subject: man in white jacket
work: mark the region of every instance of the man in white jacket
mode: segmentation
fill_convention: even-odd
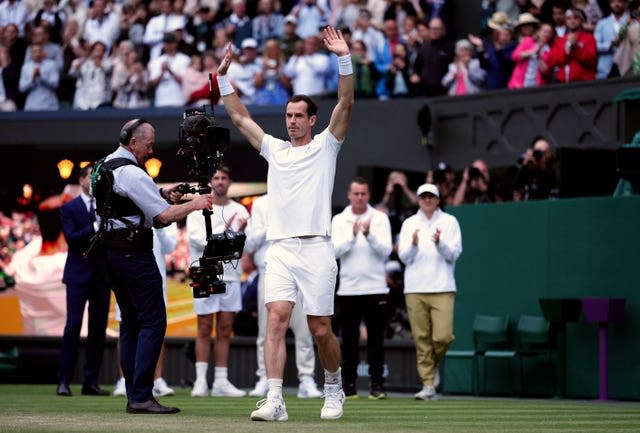
[[[420,210],[405,221],[401,227],[398,251],[399,257],[406,265],[404,276],[404,293],[413,337],[416,348],[417,370],[423,384],[423,389],[414,395],[416,399],[430,400],[436,396],[436,388],[439,383],[438,365],[454,339],[453,330],[453,317],[456,287],[454,276],[455,264],[462,251],[461,232],[456,218],[439,209],[439,191],[435,185],[427,183],[420,186],[417,191]]]
[[[369,185],[364,178],[356,178],[351,183],[347,194],[350,204],[339,214],[332,218],[332,239],[337,259],[340,259],[339,282],[337,304],[342,342],[343,364],[342,363],[343,388],[347,398],[357,398],[356,380],[359,357],[360,323],[363,319],[367,330],[367,346],[370,382],[370,391],[369,398],[375,400],[387,398],[383,387],[384,333],[388,316],[388,297],[389,291],[385,277],[385,262],[392,249],[391,227],[388,216],[384,213],[373,208],[369,203],[370,196]]]

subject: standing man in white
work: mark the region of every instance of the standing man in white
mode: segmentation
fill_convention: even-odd
[[[253,253],[253,260],[258,270],[258,292],[257,296],[258,318],[258,336],[256,342],[257,360],[258,368],[256,372],[258,380],[253,390],[248,393],[252,397],[267,397],[268,387],[264,358],[264,345],[267,323],[267,310],[264,303],[265,295],[264,281],[265,269],[265,256],[269,243],[266,239],[267,223],[267,195],[263,195],[254,200],[251,209],[251,217],[248,223],[246,233],[245,253]],[[315,369],[315,350],[312,337],[301,304],[293,308],[290,325],[295,337],[295,353],[299,384],[297,398],[317,398],[323,395],[318,389],[313,377]]]
[[[325,48],[338,56],[339,75],[338,101],[331,115],[328,127],[319,134],[312,136],[312,128],[317,120],[317,106],[307,95],[294,95],[286,105],[285,118],[290,141],[281,140],[265,133],[253,119],[233,88],[226,74],[233,55],[230,44],[218,70],[217,80],[224,105],[233,123],[250,143],[268,161],[268,217],[267,240],[273,242],[266,254],[265,298],[268,314],[265,360],[269,390],[267,396],[251,414],[251,420],[286,421],[288,416],[282,394],[282,387],[286,354],[285,337],[294,303],[301,302],[325,372],[324,403],[320,415],[322,419],[339,419],[343,413],[344,393],[342,389],[340,344],[331,327],[337,266],[331,241],[331,200],[335,174],[337,155],[346,136],[354,101],[353,72],[349,48],[341,33],[330,27],[323,30]]]

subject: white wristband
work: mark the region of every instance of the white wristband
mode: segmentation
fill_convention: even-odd
[[[225,75],[221,76],[219,75],[218,74],[217,79],[219,90],[221,96],[225,96],[234,93],[234,89],[229,80],[227,76]]]
[[[351,60],[351,54],[338,57],[339,75],[349,75],[353,74],[353,68]]]

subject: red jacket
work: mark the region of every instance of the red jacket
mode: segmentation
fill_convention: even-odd
[[[553,68],[557,68],[556,78],[560,82],[568,82],[590,80],[595,80],[597,61],[597,50],[595,38],[591,33],[580,30],[576,34],[576,41],[567,54],[565,45],[567,40],[565,36],[556,38],[553,45],[549,56],[548,63],[549,71]]]

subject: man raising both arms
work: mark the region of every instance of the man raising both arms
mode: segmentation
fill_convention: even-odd
[[[266,254],[265,287],[265,302],[268,312],[266,337],[264,346],[265,362],[269,390],[266,398],[258,403],[257,409],[251,413],[251,419],[258,421],[286,421],[288,417],[282,394],[282,387],[286,354],[285,336],[294,303],[299,299],[318,349],[318,354],[325,371],[324,402],[320,415],[322,419],[337,419],[342,417],[344,397],[340,368],[341,356],[339,343],[331,328],[337,267],[330,237],[331,219],[331,200],[338,152],[346,135],[354,101],[353,74],[349,49],[341,33],[328,26],[323,32],[324,43],[327,50],[336,54],[339,64],[338,102],[332,112],[328,127],[313,137],[311,131],[317,120],[317,106],[307,95],[292,96],[286,105],[285,118],[290,141],[281,140],[267,134],[253,120],[231,85],[226,74],[232,58],[232,49],[230,45],[218,70],[218,84],[224,105],[233,123],[250,143],[268,161],[268,220],[267,239],[273,242]]]

